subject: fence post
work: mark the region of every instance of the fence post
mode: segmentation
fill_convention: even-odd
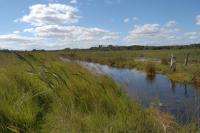
[[[172,71],[176,71],[176,57],[173,53],[171,56],[171,62],[170,66],[172,70]]]
[[[186,55],[185,62],[185,66],[187,66],[189,57],[190,54],[188,52]]]

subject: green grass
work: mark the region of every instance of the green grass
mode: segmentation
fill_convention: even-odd
[[[60,53],[18,53],[17,55],[13,54],[0,54],[0,99],[0,132],[10,133],[27,132],[50,133],[48,132],[57,133],[76,132],[113,133],[135,132],[142,133],[161,133],[165,131],[170,132],[177,132],[198,131],[197,125],[188,125],[186,126],[178,125],[172,117],[153,109],[144,110],[138,103],[129,99],[116,85],[110,78],[100,75],[95,75],[77,65],[70,62],[63,62],[59,59]]]
[[[14,55],[5,56],[1,55],[2,60],[6,61],[1,62],[0,77],[0,124],[1,132],[82,132],[128,132],[132,131],[143,132],[161,132],[162,128],[159,127],[159,123],[150,118],[138,104],[129,100],[120,90],[110,78],[104,76],[94,75],[77,65],[70,63],[64,63],[55,58],[50,55],[45,55],[38,54],[33,56],[31,55],[23,55],[21,54],[17,57]]]
[[[196,83],[196,81],[194,82],[194,75],[200,66],[200,49],[183,49],[179,50],[175,49],[170,49],[172,50],[132,50],[110,51],[94,51],[90,50],[80,51],[73,51],[63,52],[62,55],[68,58],[82,60],[104,64],[115,67],[124,68],[135,68],[139,70],[146,71],[145,66],[149,64],[148,63],[139,61],[136,60],[138,59],[149,59],[160,60],[161,62],[162,63],[154,62],[156,72],[160,73],[165,74],[172,80],[179,82],[185,83]],[[169,63],[171,55],[171,54],[175,54],[177,59],[177,71],[173,73],[170,69]],[[188,66],[184,66],[184,61],[187,53],[190,53]]]

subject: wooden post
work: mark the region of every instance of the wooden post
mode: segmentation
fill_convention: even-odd
[[[185,62],[185,66],[187,66],[189,57],[190,54],[188,52],[186,55]]]
[[[172,70],[172,71],[176,71],[176,56],[172,54],[171,57],[171,62],[170,66]]]

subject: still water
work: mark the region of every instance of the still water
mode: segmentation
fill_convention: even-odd
[[[197,88],[189,84],[182,84],[171,81],[165,76],[160,74],[155,75],[155,77],[148,77],[145,73],[132,69],[120,69],[94,63],[90,63],[81,61],[78,61],[79,64],[94,73],[103,74],[110,76],[119,86],[121,88],[127,93],[127,95],[134,99],[138,100],[145,108],[152,106],[159,108],[162,112],[167,112],[173,115],[179,122],[184,123],[190,122],[193,118],[194,119],[199,121],[200,117],[200,93]]]

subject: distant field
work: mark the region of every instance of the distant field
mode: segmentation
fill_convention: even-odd
[[[130,68],[135,68],[139,70],[144,70],[147,63],[147,62],[136,61],[139,59],[144,59],[157,60],[161,62],[162,63],[158,63],[156,62],[152,64],[155,64],[156,71],[167,75],[171,79],[178,82],[192,83],[194,78],[194,73],[197,73],[198,76],[196,77],[195,84],[199,85],[200,83],[200,68],[200,49],[196,48],[198,49],[178,49],[148,50],[131,50],[109,51],[92,50],[78,51],[68,51],[63,54],[63,56],[67,56],[69,58],[74,59],[83,60],[91,62],[96,62],[102,64],[104,64],[115,67]],[[169,65],[170,63],[171,54],[175,54],[177,61],[177,70],[176,72],[172,72]],[[188,66],[184,66],[185,57],[188,52],[190,54],[189,59]],[[162,62],[164,59],[165,63]]]
[[[68,52],[71,54],[76,54],[81,58],[85,58],[92,59],[105,60],[109,60],[109,58],[116,58],[127,59],[131,60],[136,58],[140,58],[144,57],[145,58],[156,59],[160,59],[160,60],[164,58],[170,60],[171,54],[175,54],[178,62],[183,63],[187,53],[191,54],[190,55],[190,62],[195,63],[200,63],[200,49],[168,49],[164,50],[165,49],[161,50],[124,50],[112,51],[108,51],[92,50],[78,51]]]

